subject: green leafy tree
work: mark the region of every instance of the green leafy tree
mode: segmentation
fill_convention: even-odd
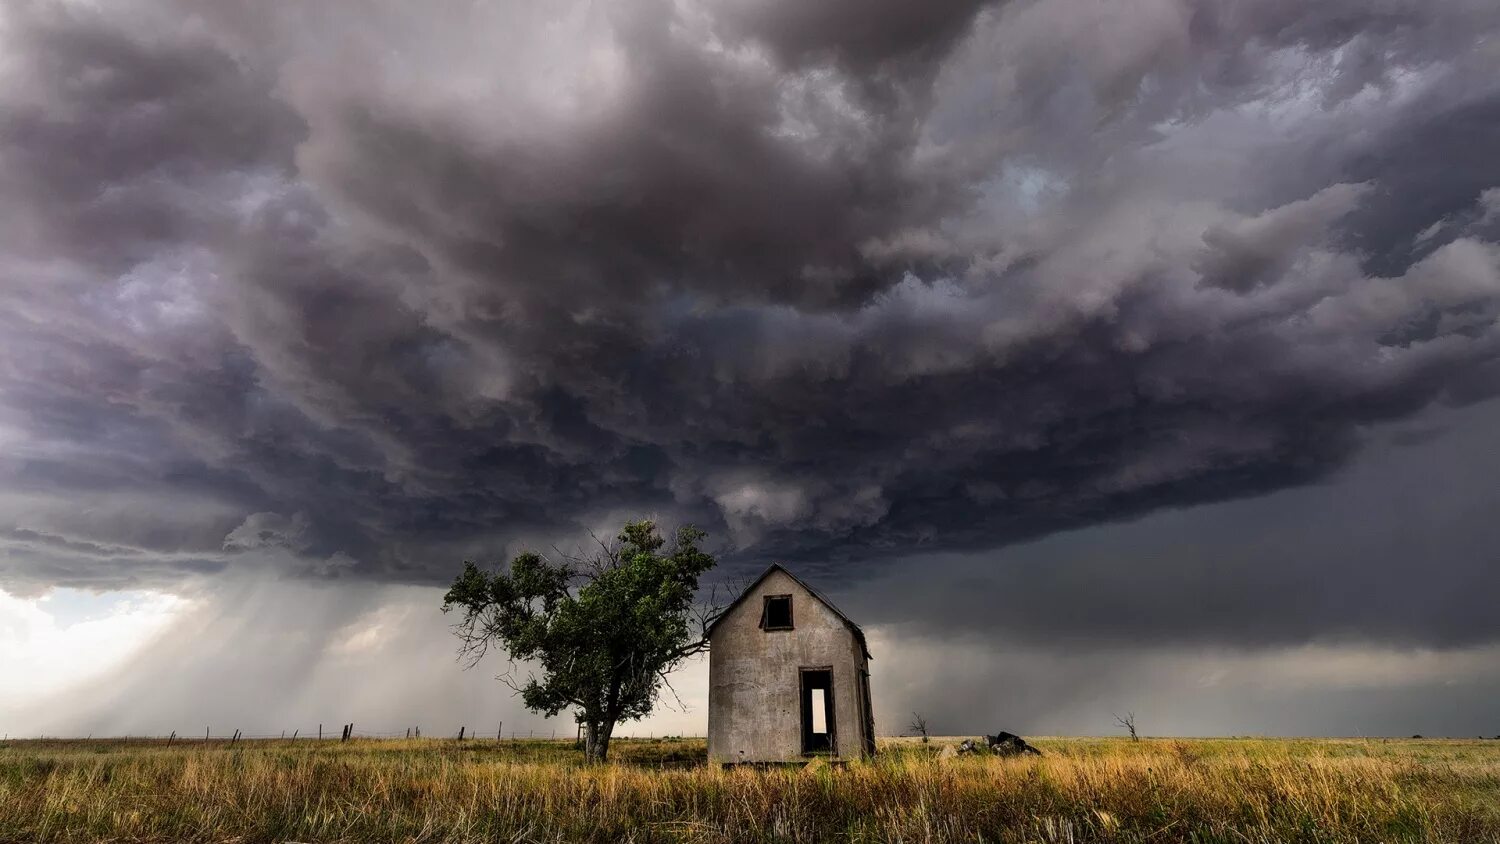
[[[508,572],[485,572],[469,561],[444,597],[443,612],[459,610],[464,615],[454,628],[472,667],[492,646],[504,649],[512,659],[530,662],[538,668],[521,683],[511,671],[502,676],[529,709],[552,717],[569,708],[577,713],[586,733],[585,753],[589,762],[605,761],[612,732],[619,722],[640,719],[651,712],[671,670],[685,658],[706,649],[705,625],[717,608],[696,604],[699,577],[715,565],[715,559],[698,546],[706,533],[691,527],[680,527],[670,548],[650,520],[627,523],[614,544],[600,543],[600,552],[589,559],[551,561],[536,553],[524,553],[513,559]]]

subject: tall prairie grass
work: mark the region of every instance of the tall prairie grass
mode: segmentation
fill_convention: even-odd
[[[942,743],[884,742],[879,760],[842,769],[717,770],[704,766],[702,740],[624,740],[612,747],[616,762],[585,768],[567,743],[540,741],[260,741],[236,743],[9,742],[0,746],[0,841],[370,842],[431,841],[640,841],[743,842],[799,841],[1230,842],[1500,842],[1500,741],[1272,740],[1152,740],[1059,739],[1036,741],[1045,757],[937,759]]]

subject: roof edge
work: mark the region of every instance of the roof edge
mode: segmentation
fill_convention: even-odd
[[[739,595],[709,621],[704,630],[705,638],[709,637],[718,623],[726,617],[766,579],[774,572],[779,571],[784,574],[832,611],[854,634],[860,645],[866,660],[872,660],[867,641],[862,629],[831,601],[818,590],[800,578],[780,562],[773,562],[763,572],[741,591]]]

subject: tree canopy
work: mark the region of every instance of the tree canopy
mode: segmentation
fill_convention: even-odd
[[[473,665],[492,647],[501,647],[512,659],[530,662],[538,669],[521,682],[510,674],[504,675],[529,709],[552,717],[567,709],[576,711],[587,732],[586,755],[590,761],[604,761],[615,724],[648,716],[656,703],[668,673],[685,658],[707,648],[704,630],[712,609],[696,604],[699,580],[717,561],[698,546],[706,534],[688,525],[679,529],[669,547],[651,520],[627,522],[614,544],[601,543],[600,552],[587,559],[552,560],[529,551],[514,558],[507,571],[486,572],[468,560],[444,597],[443,612],[462,611],[454,630]]]

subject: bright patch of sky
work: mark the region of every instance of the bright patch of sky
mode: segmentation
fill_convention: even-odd
[[[998,176],[986,182],[982,187],[985,205],[994,206],[1008,203],[1019,207],[1028,213],[1035,213],[1045,201],[1064,194],[1070,186],[1068,180],[1058,174],[1042,168],[1009,161],[1002,167]]]
[[[192,602],[174,595],[144,591],[95,593],[72,589],[56,589],[37,598],[21,598],[0,590],[0,662],[6,681],[0,685],[0,715],[34,702],[42,696],[58,694],[91,680],[130,657],[168,627]]]

